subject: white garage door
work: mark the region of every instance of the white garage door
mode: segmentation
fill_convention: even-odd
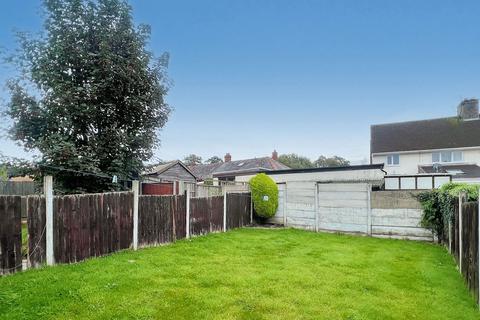
[[[285,214],[285,201],[286,191],[285,184],[277,184],[278,188],[278,208],[276,213],[274,217],[273,217],[268,221],[271,223],[280,224],[284,224],[285,222],[285,218],[284,220]]]
[[[367,233],[368,205],[368,185],[365,183],[328,183],[320,184],[317,185],[317,205],[318,223],[319,229],[335,231],[354,232],[358,232]]]

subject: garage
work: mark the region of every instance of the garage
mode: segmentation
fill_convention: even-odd
[[[367,227],[369,216],[369,193],[371,189],[370,184],[364,183],[317,183],[317,213],[318,229],[323,230],[349,232],[355,232],[368,233]]]
[[[384,172],[383,165],[368,165],[328,168],[296,169],[265,172],[276,182],[279,189],[279,207],[274,217],[269,220],[270,223],[281,224],[286,226],[311,230],[321,230],[364,233],[368,231],[367,223],[369,208],[369,192],[372,186],[379,187],[383,184]]]

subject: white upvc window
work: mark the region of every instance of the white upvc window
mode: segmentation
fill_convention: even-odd
[[[462,162],[463,160],[463,152],[461,151],[454,151],[453,150],[452,155],[453,162]]]
[[[390,154],[392,155],[387,155],[387,165],[392,166],[400,165],[399,164],[399,154]]]
[[[463,160],[463,152],[461,151],[441,151],[437,152],[433,152],[432,155],[432,163],[443,163],[458,162],[462,162]]]

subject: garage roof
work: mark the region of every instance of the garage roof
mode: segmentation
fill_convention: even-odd
[[[291,169],[271,171],[261,171],[269,175],[283,174],[296,173],[306,173],[319,172],[340,171],[363,170],[374,169],[378,169],[383,170],[384,164],[383,163],[379,164],[359,165],[348,166],[332,167],[309,168],[299,169]]]

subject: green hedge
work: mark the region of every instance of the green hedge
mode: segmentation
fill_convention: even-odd
[[[467,201],[478,201],[479,186],[465,183],[456,183],[450,182],[435,190],[423,192],[418,195],[418,199],[422,206],[423,214],[421,223],[422,227],[432,230],[437,237],[439,242],[443,242],[444,238],[448,231],[447,228],[449,221],[453,222],[454,218],[454,207],[458,200],[459,195],[463,192],[466,193]]]
[[[274,216],[277,210],[278,206],[278,188],[275,182],[269,177],[265,173],[260,173],[250,179],[250,184],[255,211],[257,215],[264,218],[268,218]]]
[[[479,185],[463,183],[457,183],[451,182],[446,184],[445,184],[438,190],[442,193],[446,193],[454,197],[458,197],[462,192],[466,193],[469,202],[470,201],[474,201],[478,200],[479,189]]]

